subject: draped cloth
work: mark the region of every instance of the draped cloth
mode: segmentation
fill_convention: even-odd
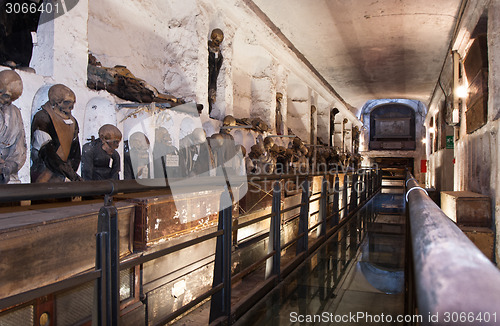
[[[11,104],[7,106],[3,106],[0,110],[0,184],[5,183],[14,183],[19,182],[18,177],[18,170],[24,165],[26,158],[26,152],[27,148],[26,144],[24,127],[21,114],[18,108]]]

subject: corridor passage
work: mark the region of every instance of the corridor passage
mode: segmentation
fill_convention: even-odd
[[[345,223],[343,227],[271,292],[267,295],[246,314],[238,320],[237,325],[285,325],[307,323],[307,325],[321,324],[354,325],[376,325],[387,324],[388,318],[392,319],[391,325],[403,325],[396,322],[398,316],[404,313],[405,218],[404,195],[403,188],[386,187]]]

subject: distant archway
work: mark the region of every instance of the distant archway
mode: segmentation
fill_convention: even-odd
[[[370,119],[369,124],[370,128],[369,141],[369,150],[391,150],[395,149],[408,150],[414,150],[416,146],[415,111],[412,107],[398,103],[391,103],[378,106],[370,110]]]

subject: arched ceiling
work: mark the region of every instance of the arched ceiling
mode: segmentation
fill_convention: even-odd
[[[348,104],[356,115],[367,100],[386,98],[406,98],[421,101],[427,105],[435,88],[453,36],[462,7],[462,0],[354,0],[243,0],[300,56],[302,56]]]

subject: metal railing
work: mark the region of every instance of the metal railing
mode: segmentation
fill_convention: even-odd
[[[156,321],[154,325],[161,325],[173,320],[211,297],[210,323],[232,323],[291,271],[340,227],[361,206],[379,190],[381,182],[381,174],[374,170],[366,169],[357,174],[345,174],[342,189],[339,184],[339,176],[323,173],[303,176],[291,175],[273,175],[251,176],[252,182],[275,180],[272,192],[273,196],[271,213],[240,224],[233,225],[232,206],[219,211],[218,230],[196,238],[152,252],[145,252],[120,262],[119,255],[118,214],[111,197],[119,193],[128,193],[158,190],[157,186],[146,186],[137,184],[134,180],[120,181],[107,181],[37,184],[0,185],[0,201],[13,201],[99,195],[105,195],[104,206],[99,210],[96,243],[95,268],[62,281],[8,297],[0,300],[0,311],[59,291],[76,287],[90,281],[95,281],[95,290],[93,319],[99,325],[118,325],[120,318],[120,270],[129,269],[217,237],[216,245],[213,282],[212,287],[185,305]],[[270,219],[268,251],[266,255],[235,275],[231,275],[231,260],[233,249],[233,231],[255,224],[266,219]],[[266,280],[252,296],[234,306],[231,305],[231,285],[265,265]],[[292,179],[300,180],[301,194],[301,203],[281,210],[281,182]],[[298,219],[298,235],[286,243],[282,243],[282,214],[300,208],[300,213],[287,221]],[[194,192],[202,185],[212,185],[224,187],[226,180],[222,177],[206,177],[184,183],[185,192]],[[285,265],[281,264],[281,251],[296,244],[296,257]],[[322,176],[321,191],[312,195],[318,195],[311,199],[310,188],[310,178]],[[319,211],[309,213],[310,203],[319,201]],[[230,202],[228,188],[221,195],[221,202]],[[317,224],[309,226],[309,217],[318,214]],[[316,229],[316,241],[311,243],[308,235]],[[333,179],[333,186],[329,184],[328,179]],[[143,296],[141,283],[140,291]]]
[[[457,226],[431,199],[410,173],[406,174],[406,198],[409,208],[410,231],[413,265],[412,271],[414,284],[410,292],[416,296],[416,304],[419,313],[423,318],[423,324],[451,324],[456,325],[465,324],[469,325],[496,324],[500,323],[500,272],[484,254],[477,248]],[[406,313],[416,313],[412,303]],[[409,298],[410,303],[415,299]]]

